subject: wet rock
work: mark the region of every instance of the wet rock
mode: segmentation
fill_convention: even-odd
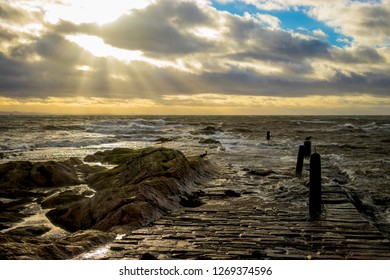
[[[58,187],[74,185],[79,184],[80,182],[74,166],[71,165],[64,162],[60,162],[48,161],[50,162],[38,163],[34,164],[32,170],[30,171],[30,175],[32,179],[38,186],[49,187]]]
[[[81,193],[83,194],[80,194],[84,197],[87,197],[92,196],[96,193],[95,192],[91,190],[87,190]]]
[[[114,157],[118,155],[123,164],[121,164],[115,168],[94,174],[87,179],[87,182],[91,188],[98,190],[101,189],[114,188],[121,187],[125,185],[134,184],[141,182],[148,178],[165,177],[172,177],[180,180],[194,174],[190,174],[192,170],[189,162],[181,152],[169,149],[161,148],[145,148],[147,149],[135,150],[131,150],[131,152],[120,154],[116,152],[116,149],[113,150]],[[117,159],[114,159],[111,163],[117,162]]]
[[[180,207],[180,201],[182,197],[187,197],[190,193],[190,188],[198,176],[200,168],[196,163],[191,162],[179,151],[163,148],[148,148],[139,150],[121,149],[123,150],[114,149],[112,153],[104,152],[104,156],[115,162],[119,158],[122,163],[115,168],[96,173],[87,178],[89,186],[97,191],[94,197],[82,200],[69,206],[59,206],[47,213],[48,218],[55,224],[71,232],[87,229],[96,229],[105,231],[112,230],[119,230],[124,226],[128,229],[133,229],[146,225],[160,217],[164,214],[172,211]],[[204,161],[198,157],[195,161]]]
[[[348,177],[346,175],[340,174],[338,174],[334,176],[333,182],[335,182],[341,185],[347,184],[348,182]]]
[[[31,181],[30,172],[34,165],[30,162],[25,161],[23,162],[11,162],[0,165],[0,189],[15,189],[24,188],[26,189],[32,185]]]
[[[373,199],[372,200],[375,205],[383,206],[387,206],[390,205],[390,197],[382,196],[375,196],[371,198]]]
[[[227,190],[223,193],[227,196],[230,197],[240,197],[241,195],[240,193],[233,190]]]
[[[41,239],[34,237],[14,235],[5,233],[0,235],[0,242],[2,249],[0,252],[0,259],[7,260],[18,259],[45,260],[68,259],[87,251],[112,240],[115,238],[115,234],[98,231],[87,230],[89,231],[75,233],[63,238],[55,240]]]
[[[158,260],[156,259],[158,258],[153,255],[149,253],[147,253],[143,254],[140,258],[140,260]]]
[[[103,158],[102,152],[98,152],[92,155],[87,155],[84,159],[85,162],[100,162]]]
[[[78,158],[76,157],[72,157],[68,159],[69,160],[64,161],[64,163],[69,164],[73,166],[81,165],[85,164]]]
[[[13,235],[31,236],[31,237],[35,236],[39,236],[42,235],[47,232],[50,231],[51,228],[43,225],[37,225],[35,226],[30,226],[18,227],[8,231],[7,233]]]
[[[195,135],[213,135],[219,132],[221,132],[223,131],[219,128],[214,127],[210,126],[206,126],[208,127],[201,129],[190,132],[190,134]]]
[[[127,162],[132,156],[137,155],[137,150],[126,148],[115,148],[112,150],[99,151],[95,153],[96,154],[86,156],[84,159],[85,162],[99,162],[113,164],[123,164]]]
[[[79,231],[68,236],[57,242],[60,244],[78,244],[83,247],[88,249],[92,249],[94,247],[98,245],[103,244],[114,239],[115,239],[116,235],[112,233],[103,232],[98,230],[88,230],[84,231]]]
[[[191,196],[181,198],[180,203],[181,206],[189,208],[193,208],[198,207],[204,204],[202,200],[198,197],[194,195],[189,195]]]
[[[267,170],[252,170],[248,171],[248,174],[257,176],[261,176],[264,177],[274,173],[276,172],[270,169],[265,169]]]
[[[76,171],[72,165],[62,162],[56,162],[52,161],[41,163],[33,163],[26,161],[22,161],[18,162],[10,162],[0,165],[0,189],[5,189],[9,190],[22,189],[26,190],[38,187],[58,187],[78,184],[79,180]]]
[[[12,162],[0,165],[0,197],[2,198],[0,206],[0,229],[8,229],[27,216],[21,212],[31,201],[45,208],[53,208],[47,215],[52,222],[66,230],[75,233],[65,238],[53,240],[39,237],[48,231],[48,227],[38,225],[15,228],[6,233],[0,233],[1,254],[0,259],[67,259],[116,237],[101,231],[123,231],[143,226],[178,208],[183,197],[190,198],[187,202],[194,206],[197,202],[195,198],[191,198],[191,187],[211,171],[205,160],[198,157],[186,158],[181,152],[163,148],[149,148],[140,150],[124,149],[116,149],[95,154],[95,160],[119,165],[112,169],[84,164],[79,158],[72,158],[63,162],[51,162],[32,163],[27,161],[21,162]],[[85,180],[97,193],[73,186],[82,183],[78,177],[80,173],[85,176]],[[55,188],[71,186],[71,190],[59,190]]]
[[[100,172],[101,171],[106,170],[106,167],[98,165],[94,165],[82,164],[83,165],[79,165],[75,166],[75,168],[78,172],[82,173],[86,177],[94,173]]]
[[[43,209],[54,208],[60,205],[64,205],[76,202],[86,197],[87,196],[83,193],[84,194],[78,194],[70,190],[67,190],[47,198],[42,201],[41,206]]]
[[[6,229],[10,228],[11,226],[1,223],[0,224],[0,231]]]
[[[20,221],[28,215],[26,215],[24,214],[14,210],[15,211],[7,211],[0,213],[0,223],[9,224],[15,223]]]
[[[102,166],[98,165],[94,165],[84,164],[84,162],[78,158],[74,157],[73,157],[68,160],[64,161],[64,163],[74,167],[76,171],[86,176],[90,175],[90,174],[105,170],[106,168]]]

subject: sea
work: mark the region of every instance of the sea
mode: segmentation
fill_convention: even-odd
[[[312,144],[312,151],[321,154],[322,176],[329,176],[344,189],[362,214],[382,231],[385,235],[390,236],[390,116],[116,116],[20,115],[0,115],[0,164],[12,161],[59,161],[74,157],[83,158],[98,151],[122,147],[138,149],[148,147],[165,147],[179,150],[188,156],[204,154],[207,150],[207,158],[215,164],[239,170],[263,169],[272,170],[284,170],[294,175],[299,146],[309,137]],[[265,137],[270,132],[270,140]],[[288,180],[283,181],[288,185]]]

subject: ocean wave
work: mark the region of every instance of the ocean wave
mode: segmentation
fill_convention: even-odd
[[[361,130],[362,129],[366,131],[371,130],[390,130],[390,124],[382,124],[378,125],[374,122],[372,123],[371,123],[361,126]]]
[[[90,124],[85,127],[85,131],[88,132],[103,134],[109,135],[126,134],[131,134],[138,133],[144,131],[148,131],[161,130],[165,128],[166,124],[165,120],[161,119],[150,120],[142,119],[138,119],[134,120],[126,120],[106,121],[102,121]]]
[[[3,151],[21,152],[31,150],[45,148],[60,148],[79,147],[83,147],[99,145],[116,142],[119,140],[112,138],[95,138],[93,139],[71,140],[72,139],[58,140],[52,140],[36,143],[21,143],[14,145],[0,145],[0,150]]]
[[[35,144],[27,143],[19,143],[17,144],[4,144],[0,145],[0,150],[3,151],[23,151],[30,150],[34,148],[35,148]]]
[[[42,130],[45,131],[69,131],[78,130],[82,130],[85,128],[81,125],[55,125],[49,124],[51,125],[46,125],[42,126]]]
[[[333,124],[337,123],[335,121],[325,120],[317,119],[313,119],[315,120],[294,120],[290,121],[292,124],[296,124],[301,125],[302,123],[307,124]]]
[[[358,130],[363,131],[382,130],[390,130],[390,124],[378,124],[375,122],[370,122],[372,123],[362,124],[360,125],[349,123],[340,124],[334,127],[337,130]]]
[[[117,142],[117,140],[113,138],[95,138],[93,139],[89,139],[73,140],[69,139],[63,140],[53,140],[35,144],[35,148],[42,148],[63,147],[82,147],[98,145]]]

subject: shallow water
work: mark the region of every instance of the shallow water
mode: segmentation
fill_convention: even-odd
[[[208,158],[218,164],[228,164],[239,169],[256,168],[286,170],[286,172],[294,172],[298,146],[302,144],[306,137],[311,136],[313,148],[322,155],[323,176],[338,174],[339,181],[364,214],[385,232],[390,232],[390,147],[390,117],[386,116],[162,116],[7,116],[0,116],[0,163],[16,160],[42,161],[67,159],[71,157],[84,157],[97,151],[117,147],[142,148],[152,146],[163,146],[180,150],[187,155],[195,155],[208,151]],[[271,131],[271,140],[266,140],[266,131]],[[213,139],[207,144],[201,144],[202,140]]]

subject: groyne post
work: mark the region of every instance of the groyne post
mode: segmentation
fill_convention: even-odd
[[[267,131],[266,139],[269,140],[270,140],[271,137],[270,132],[271,131]]]
[[[306,140],[305,142],[304,140],[305,153],[305,157],[310,157],[311,153],[311,142],[310,140]]]
[[[297,160],[296,167],[296,177],[300,177],[302,174],[304,160],[305,152],[305,147],[304,145],[300,145],[299,147]]]
[[[321,212],[321,206],[322,202],[321,195],[321,158],[320,154],[316,153],[313,153],[310,158],[310,176],[309,205],[309,213],[311,218],[315,218],[319,216]]]

